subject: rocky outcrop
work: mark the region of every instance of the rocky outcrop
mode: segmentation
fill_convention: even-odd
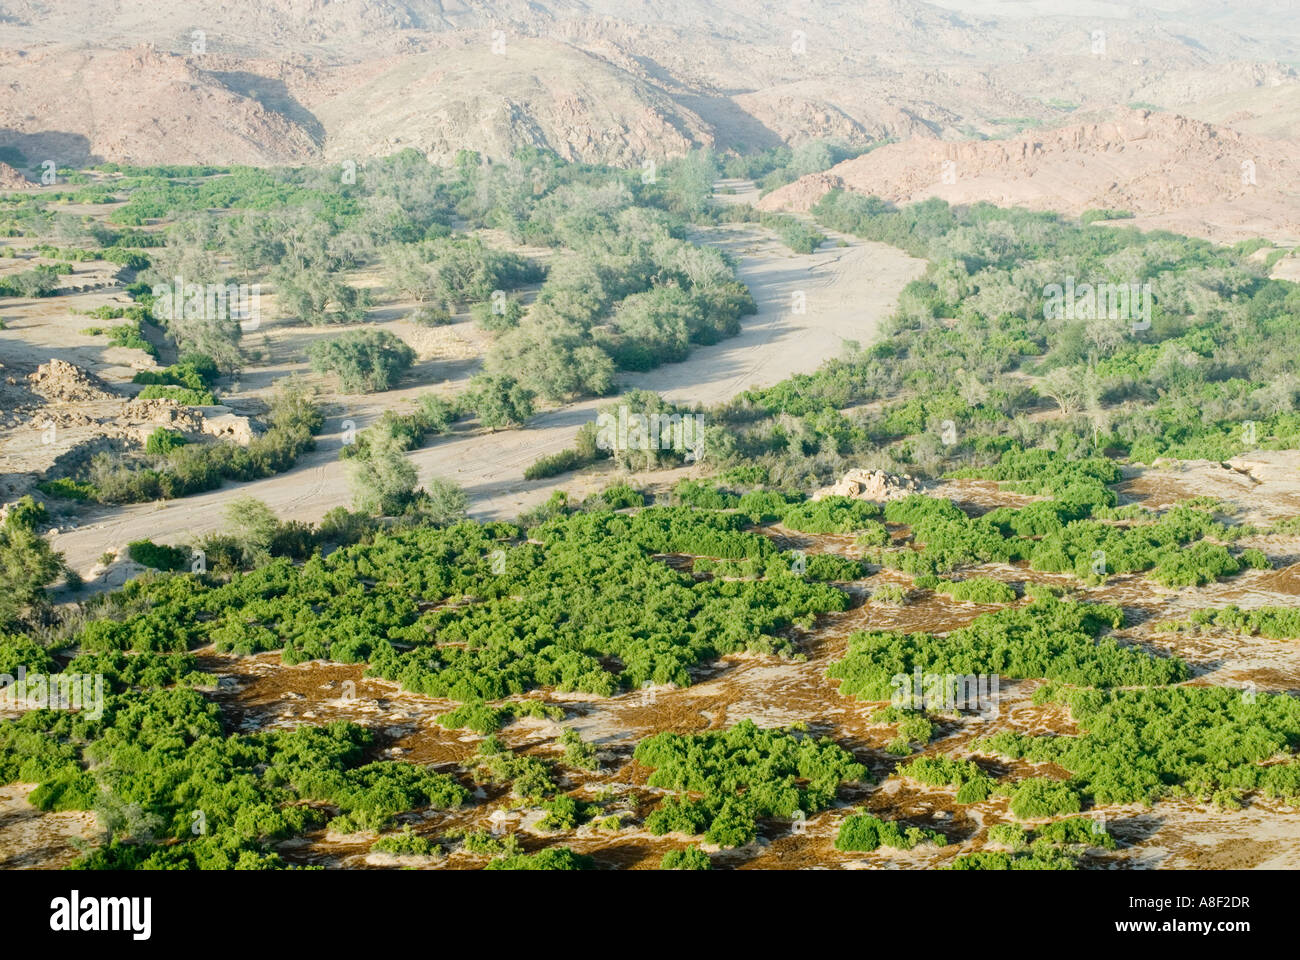
[[[813,501],[829,496],[841,496],[856,499],[883,502],[904,497],[922,490],[920,481],[908,475],[894,475],[881,470],[851,470],[833,485],[819,489],[812,496]]]
[[[115,395],[101,379],[72,364],[54,357],[47,364],[42,364],[28,378],[32,391],[49,401],[60,403],[76,403],[115,399]]]
[[[220,440],[227,440],[246,446],[261,432],[250,417],[237,415],[226,406],[204,407],[201,428],[204,433]]]
[[[170,53],[145,44],[126,50],[86,49],[50,49],[20,56],[0,53],[0,129],[5,130],[0,145],[14,143],[33,164],[53,159],[61,168],[108,160],[131,163],[230,163],[268,165],[305,162],[319,153],[311,133],[296,120],[227,85],[228,72],[202,70],[208,59]]]
[[[1285,234],[1300,230],[1300,201],[1290,187],[1300,175],[1297,142],[1265,139],[1171,113],[1117,109],[1093,120],[997,141],[942,142],[927,138],[889,145],[816,174],[808,175],[765,196],[758,206],[767,210],[807,210],[830,190],[841,189],[904,205],[935,197],[957,205],[983,202],[1079,215],[1089,209],[1117,209],[1150,219],[1144,223],[1217,239],[1231,239],[1240,231],[1259,236],[1262,222]]]
[[[25,177],[18,170],[6,163],[0,161],[0,190],[19,190],[32,188],[34,184]]]

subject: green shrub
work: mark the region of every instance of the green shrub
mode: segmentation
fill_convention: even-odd
[[[945,836],[935,831],[917,827],[901,828],[894,821],[883,821],[868,813],[860,813],[849,817],[841,823],[834,844],[837,850],[852,852],[870,852],[881,846],[886,846],[901,850],[909,850],[923,842],[945,847],[947,841]]]
[[[1002,582],[991,578],[981,577],[957,582],[941,580],[935,588],[936,592],[945,594],[958,602],[981,604],[994,604],[1009,603],[1018,599],[1015,590]]]
[[[403,856],[429,856],[438,852],[438,848],[425,837],[413,833],[409,824],[398,833],[383,835],[370,846],[372,852]]]
[[[383,391],[391,389],[416,358],[415,350],[386,330],[368,329],[346,331],[340,335],[314,340],[308,348],[308,355],[313,367],[317,372],[338,374],[343,390],[354,393]]]
[[[450,712],[439,715],[436,720],[440,725],[450,728],[465,728],[482,735],[494,732],[502,727],[510,715],[510,711],[505,708],[495,708],[480,701],[471,701],[462,704]]]
[[[1081,800],[1076,790],[1066,782],[1037,777],[1017,781],[1010,795],[1010,809],[1018,819],[1040,819],[1062,813],[1073,813],[1081,810]]]
[[[1019,851],[1028,846],[1028,833],[1023,825],[1011,822],[993,824],[988,831],[988,838],[990,843],[996,843],[1009,848],[1013,852]]]
[[[151,399],[169,399],[181,405],[196,406],[210,406],[216,404],[216,399],[210,391],[189,389],[185,387],[168,385],[152,385],[146,387],[137,395],[138,399],[146,400]]]
[[[128,554],[131,560],[145,566],[164,571],[178,571],[188,569],[190,561],[190,551],[183,548],[156,544],[146,539],[132,542],[128,546]]]
[[[146,443],[146,452],[151,455],[160,456],[167,456],[175,450],[183,446],[188,442],[181,432],[164,427],[158,427],[148,437]]]
[[[959,676],[996,674],[1009,679],[1043,677],[1081,685],[1108,686],[1175,683],[1187,678],[1187,666],[1180,659],[1156,657],[1135,648],[1120,645],[1112,638],[1099,638],[1103,630],[1121,625],[1123,613],[1116,607],[1043,598],[1023,607],[1008,607],[979,616],[971,624],[941,637],[928,634],[903,634],[889,630],[851,634],[845,657],[831,664],[826,675],[841,680],[840,693],[861,699],[883,701],[894,697],[896,676],[911,676],[916,668],[926,674]]]
[[[712,866],[710,856],[696,846],[689,846],[683,849],[677,849],[669,851],[662,857],[660,869],[665,870],[709,870]]]
[[[575,854],[570,848],[546,848],[534,854],[518,854],[491,861],[484,869],[490,870],[586,870],[594,868],[594,861],[590,856],[583,854]]]
[[[937,755],[920,757],[897,770],[898,774],[914,779],[931,786],[951,786],[957,788],[956,802],[963,804],[981,802],[992,794],[995,782],[973,761],[954,758],[947,756]]]
[[[644,821],[651,833],[681,832],[704,835],[705,841],[723,846],[742,846],[755,839],[757,817],[793,818],[798,810],[810,814],[831,804],[841,783],[864,779],[867,770],[829,739],[815,740],[779,730],[760,730],[748,719],[725,731],[712,731],[684,736],[665,732],[640,741],[634,755],[637,762],[653,769],[648,785],[678,791],[660,804]]]
[[[93,485],[82,481],[77,481],[67,477],[62,477],[43,481],[37,485],[37,489],[49,496],[79,501],[96,500],[96,491]]]

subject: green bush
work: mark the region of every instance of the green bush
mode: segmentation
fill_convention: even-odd
[[[883,821],[868,813],[858,813],[841,822],[834,844],[837,850],[852,852],[870,852],[883,845],[901,850],[910,850],[919,844],[928,843],[944,847],[948,841],[944,835],[932,830],[915,827],[901,828],[894,821]]]
[[[920,757],[899,769],[898,773],[932,786],[951,786],[957,788],[956,802],[963,804],[980,802],[988,798],[994,790],[994,781],[975,762],[941,755]]]
[[[146,452],[151,455],[160,456],[167,456],[175,450],[183,446],[188,442],[183,434],[178,431],[163,427],[158,427],[148,437],[146,443]]]
[[[945,594],[958,602],[981,604],[994,604],[1009,603],[1018,599],[1015,590],[1002,582],[991,578],[982,577],[956,582],[942,580],[935,588],[936,592]]]
[[[1066,782],[1037,777],[1017,781],[1010,795],[1010,809],[1018,819],[1040,819],[1063,813],[1073,813],[1081,810],[1081,801],[1078,792]]]
[[[313,369],[321,373],[337,373],[343,390],[354,393],[383,391],[391,389],[416,358],[415,351],[390,332],[368,328],[348,331],[336,336],[314,340],[308,348],[308,353]]]
[[[748,719],[726,730],[684,735],[663,732],[639,742],[634,755],[637,762],[654,770],[647,784],[676,791],[646,818],[645,827],[654,834],[677,832],[703,835],[707,842],[725,846],[743,846],[756,838],[756,818],[765,817],[793,818],[799,810],[808,814],[828,807],[842,783],[864,780],[867,770],[829,739],[815,740],[782,730],[760,730]]]
[[[803,502],[786,507],[781,519],[782,525],[790,529],[813,534],[846,533],[873,528],[879,528],[878,520],[882,512],[880,507],[872,502],[837,496],[829,496],[820,500]]]
[[[429,856],[438,852],[438,848],[426,838],[412,832],[410,825],[405,825],[401,832],[382,836],[370,846],[372,852],[403,856]]]
[[[137,396],[140,400],[157,399],[170,399],[181,405],[198,406],[210,406],[216,404],[216,399],[210,391],[204,390],[196,390],[184,387],[167,385],[151,385],[144,388]]]
[[[96,500],[96,491],[93,485],[82,481],[77,481],[67,477],[62,477],[44,481],[37,485],[37,489],[49,496],[79,501]]]
[[[1161,797],[1187,795],[1208,798],[1221,790],[1260,791],[1269,796],[1292,797],[1300,795],[1300,765],[1294,761],[1291,744],[1300,739],[1300,708],[1293,697],[1267,694],[1244,695],[1241,691],[1215,687],[1175,687],[1129,690],[1090,690],[1048,686],[1035,693],[1036,701],[1066,703],[1080,732],[1078,736],[1028,736],[1007,731],[975,741],[971,748],[1037,763],[1055,763],[1071,773],[1070,790],[1077,790],[1097,803],[1150,803]],[[1263,763],[1272,758],[1285,758],[1284,762]]]
[[[660,869],[665,870],[709,870],[712,866],[710,856],[696,846],[689,846],[683,849],[677,849],[669,851],[662,857]]]
[[[1187,678],[1187,664],[1176,658],[1158,657],[1100,635],[1106,629],[1120,626],[1123,615],[1117,607],[1041,598],[1026,606],[1008,607],[979,616],[971,624],[941,637],[922,633],[904,634],[892,631],[859,632],[850,636],[845,658],[832,663],[826,675],[841,680],[840,693],[866,700],[890,700],[895,692],[894,677],[910,677],[916,669],[932,675],[998,675],[1006,679],[1043,678],[1100,687],[1175,683]]]
[[[1028,846],[1028,833],[1023,825],[1011,822],[993,824],[989,827],[988,834],[989,842],[999,844],[1009,848],[1013,852],[1019,851]]]
[[[493,860],[484,869],[491,870],[586,870],[594,868],[594,859],[584,854],[575,854],[570,848],[546,848],[534,854],[518,854]]]
[[[156,544],[147,539],[131,542],[128,546],[128,554],[131,560],[142,565],[165,571],[178,571],[188,569],[190,560],[190,551],[183,548]]]

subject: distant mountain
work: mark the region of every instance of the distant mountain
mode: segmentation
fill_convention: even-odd
[[[224,84],[218,76],[199,68],[193,60],[144,46],[129,50],[47,49],[27,54],[0,50],[0,145],[16,147],[33,166],[52,159],[60,166],[73,166],[102,159],[146,163],[232,162],[258,164],[304,163],[319,154],[319,145],[301,124]]]
[[[887,146],[776,190],[759,202],[762,209],[806,210],[830,189],[843,189],[905,204],[936,196],[958,205],[980,201],[1076,214],[1092,209],[1125,210],[1137,215],[1134,225],[1157,226],[1228,240],[1260,235],[1300,240],[1300,141],[1260,138],[1175,114],[1119,109],[1095,119],[998,141],[951,143],[912,141]]]
[[[858,145],[885,138],[954,140],[1005,136],[1028,124],[1060,124],[1073,112],[1132,103],[1171,107],[1226,98],[1246,101],[1273,84],[1296,84],[1294,69],[1274,59],[1290,52],[1300,62],[1300,45],[1235,29],[1210,2],[1168,0],[1160,11],[1095,0],[1024,16],[1047,0],[1024,4],[904,0],[332,0],[265,0],[254,5],[205,0],[0,0],[0,146],[64,164],[91,161],[292,163],[381,154],[410,145],[441,161],[463,147],[500,157],[523,145],[543,146],[571,159],[625,163],[677,155],[693,146],[749,149],[831,136]]]

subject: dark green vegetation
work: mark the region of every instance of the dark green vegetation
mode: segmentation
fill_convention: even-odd
[[[567,847],[548,847],[534,854],[525,854],[521,853],[495,859],[486,866],[486,870],[525,870],[530,871],[583,870],[592,869],[594,862],[590,856],[575,853]]]
[[[663,856],[661,863],[661,870],[712,870],[711,860],[707,854],[696,846],[690,846],[683,849],[670,851]]]
[[[527,531],[507,524],[398,525],[388,529],[341,514],[319,528],[281,523],[246,504],[222,544],[210,543],[208,574],[151,574],[88,604],[87,619],[58,645],[77,654],[66,670],[105,674],[108,696],[103,718],[45,710],[0,724],[0,775],[41,784],[31,801],[44,809],[96,808],[115,838],[83,859],[83,866],[282,866],[274,842],[319,827],[341,834],[386,829],[404,812],[465,802],[468,783],[487,780],[507,786],[513,801],[544,810],[540,830],[565,833],[601,816],[602,808],[564,792],[558,767],[592,771],[599,764],[594,748],[566,730],[548,758],[512,752],[490,735],[459,777],[371,756],[367,731],[345,724],[250,735],[228,731],[219,710],[192,688],[208,684],[189,651],[208,642],[240,654],[280,648],[288,664],[316,657],[358,663],[413,690],[463,701],[441,722],[487,734],[517,716],[563,717],[555,707],[517,695],[539,687],[609,695],[650,682],[688,684],[692,666],[726,652],[794,653],[787,627],[848,606],[847,594],[788,569],[789,556],[747,527],[753,516],[812,506],[780,497],[733,497],[699,484],[678,489],[684,499],[717,497],[727,508],[637,507],[639,492],[615,486],[576,513],[562,503]],[[1091,803],[1131,802],[1188,793],[1231,806],[1252,792],[1294,797],[1300,786],[1290,754],[1300,737],[1300,713],[1291,697],[1169,685],[1187,676],[1182,662],[1123,646],[1104,634],[1122,624],[1116,607],[1045,597],[997,609],[942,637],[882,632],[855,635],[846,658],[831,668],[848,695],[890,699],[895,675],[988,673],[1055,680],[1038,697],[1069,703],[1078,736],[1034,737],[1008,732],[973,742],[973,750],[1056,765],[1072,774],[1066,781],[1035,777],[1000,782],[971,759],[940,755],[910,759],[896,773],[925,785],[954,789],[960,805],[1005,795],[1016,818],[1035,821],[1076,813]],[[767,819],[782,829],[833,804],[842,785],[868,780],[866,769],[839,745],[798,728],[766,731],[744,721],[728,730],[654,736],[638,744],[634,760],[649,771],[649,786],[672,791],[643,821],[655,833],[683,832],[726,848],[749,844]],[[956,869],[1075,867],[1078,845],[1108,847],[1058,820],[1034,828],[1033,839],[957,859]],[[944,835],[858,813],[844,820],[835,845],[846,852],[944,843]],[[529,854],[501,846],[490,869],[573,869],[591,864],[560,846]],[[0,641],[0,670],[58,668],[45,647],[16,635]],[[935,724],[922,712],[889,708],[873,720],[896,724],[904,754],[932,739]],[[140,542],[131,555],[160,568],[185,568],[186,551]],[[377,842],[376,852],[429,856],[433,842],[401,831]],[[702,868],[699,852],[682,851],[666,867]],[[747,579],[720,578],[727,565],[757,564]],[[40,522],[33,504],[10,518],[18,526]],[[656,558],[665,553],[696,558],[681,571]],[[190,832],[194,810],[202,810],[206,833]],[[904,500],[904,513],[930,508]]]
[[[941,580],[934,588],[936,592],[944,594],[959,602],[982,604],[996,604],[1013,602],[1018,598],[1014,589],[1002,582],[991,578],[981,577],[956,582]]]
[[[813,534],[844,533],[855,532],[879,528],[878,519],[883,515],[880,506],[869,501],[855,500],[845,497],[832,496],[816,501],[801,502],[784,508],[780,518],[782,525],[792,530]],[[744,510],[743,499],[737,506]]]
[[[920,757],[898,770],[900,774],[930,786],[948,786],[956,788],[956,802],[961,803],[977,803],[986,799],[994,792],[995,782],[973,761],[940,755]]]
[[[1266,606],[1245,611],[1234,605],[1216,609],[1202,609],[1194,611],[1184,621],[1169,621],[1157,626],[1182,632],[1204,632],[1217,630],[1261,636],[1274,640],[1300,639],[1300,608],[1290,607]]]
[[[1019,819],[1040,819],[1063,813],[1075,813],[1081,809],[1081,798],[1069,783],[1040,777],[1031,777],[1016,781],[1010,792],[1010,810]]]
[[[824,809],[834,800],[841,783],[865,780],[867,771],[851,755],[828,739],[815,739],[800,730],[762,730],[746,720],[727,730],[688,735],[661,733],[639,743],[635,752],[635,761],[654,770],[647,784],[677,791],[646,818],[646,827],[653,833],[679,832],[704,835],[704,841],[726,847],[744,846],[756,837],[758,818],[790,819]]]
[[[1300,767],[1293,752],[1300,741],[1300,703],[1294,697],[1212,687],[1182,687],[1117,690],[1076,689],[1051,685],[1035,693],[1036,701],[1067,703],[1080,732],[1077,736],[1029,736],[1006,731],[973,743],[973,749],[1034,762],[1052,762],[1071,772],[1070,786],[1097,803],[1151,802],[1164,796],[1188,796],[1232,802],[1245,793],[1259,791],[1266,795],[1292,798],[1300,794]]]
[[[943,869],[964,870],[1071,870],[1078,868],[1080,858],[1091,848],[1113,850],[1117,844],[1100,822],[1084,817],[1069,817],[1036,826],[1032,831],[1017,823],[997,823],[988,829],[988,842],[1008,849],[1004,850],[987,849],[961,856],[945,865]]]
[[[894,821],[883,821],[868,813],[860,813],[849,817],[841,823],[834,844],[836,849],[848,852],[870,852],[881,846],[885,846],[901,850],[910,850],[919,844],[932,844],[945,847],[947,840],[944,835],[935,831],[918,827],[901,828]]]
[[[352,185],[314,171],[129,170],[94,195],[128,197],[120,222],[168,217],[159,233],[77,225],[22,202],[4,208],[18,233],[62,230],[90,248],[49,247],[42,256],[81,260],[97,251],[143,276],[131,289],[138,305],[98,315],[112,344],[145,348],[155,319],[181,352],[178,363],[137,377],[147,394],[205,403],[245,360],[238,323],[155,317],[150,283],[183,272],[189,280],[271,279],[291,316],[308,324],[364,321],[370,296],[345,281],[349,269],[384,264],[396,291],[419,302],[413,321],[437,326],[464,309],[496,339],[484,373],[458,398],[424,397],[410,414],[389,413],[346,448],[359,488],[358,512],[334,511],[318,526],[280,522],[243,503],[230,532],[202,541],[207,570],[188,574],[190,550],[137,541],[130,556],[159,570],[61,622],[42,601],[62,564],[40,537],[34,504],[12,513],[0,534],[3,625],[0,667],[104,673],[110,697],[102,718],[40,710],[0,724],[0,775],[40,783],[32,801],[43,809],[98,808],[112,840],[82,862],[94,866],[280,866],[274,841],[325,826],[339,834],[392,829],[372,849],[427,857],[433,842],[394,827],[407,812],[456,806],[477,782],[499,784],[508,805],[542,808],[544,832],[620,821],[569,784],[602,760],[573,730],[536,751],[514,752],[491,734],[519,716],[563,717],[530,690],[616,695],[648,683],[686,685],[720,653],[799,655],[800,630],[854,602],[831,582],[862,580],[880,565],[912,576],[911,589],[871,583],[874,602],[1004,605],[949,633],[859,632],[830,672],[846,696],[887,701],[916,673],[1050,681],[1037,700],[1067,705],[1078,733],[1034,737],[1009,730],[966,744],[972,753],[1055,765],[1048,776],[997,777],[987,759],[914,753],[967,719],[928,701],[872,715],[896,728],[871,757],[916,784],[953,791],[958,805],[1004,798],[1019,823],[994,825],[989,848],[954,861],[954,869],[1074,868],[1084,848],[1115,844],[1074,814],[1093,805],[1188,795],[1233,807],[1254,794],[1295,798],[1300,719],[1291,697],[1183,685],[1188,666],[1108,636],[1125,625],[1119,608],[1056,598],[1042,583],[1017,589],[975,567],[1009,563],[1091,584],[1133,573],[1174,589],[1270,565],[1261,551],[1239,549],[1246,531],[1201,501],[1158,512],[1117,504],[1120,463],[1296,446],[1297,287],[1265,278],[1248,245],[1228,249],[1165,234],[1091,227],[1050,215],[929,203],[898,211],[875,199],[830,194],[814,212],[825,227],[896,243],[932,261],[876,344],[710,412],[708,450],[719,476],[677,485],[670,507],[644,508],[644,492],[619,482],[572,509],[561,493],[519,525],[458,522],[467,504],[454,487],[418,491],[404,453],[472,416],[487,430],[521,425],[542,401],[609,392],[616,369],[645,370],[733,333],[752,304],[725,257],[685,241],[686,225],[750,217],[709,208],[710,158],[695,154],[669,166],[657,183],[526,151],[500,165],[469,156],[441,171],[408,153],[367,166]],[[644,739],[635,755],[653,787],[670,791],[644,825],[733,848],[826,807],[867,772],[835,742],[742,723],[730,729]],[[367,732],[347,724],[252,735],[236,732],[207,697],[193,650],[211,641],[221,651],[356,663],[413,691],[460,701],[440,722],[488,736],[454,775],[380,759]],[[281,469],[311,444],[320,413],[300,394],[246,452],[156,432],[140,456],[97,461],[85,473],[49,480],[46,492],[108,502],[176,495]],[[995,482],[1038,501],[976,515],[945,499],[915,495],[882,507],[837,497],[811,502],[803,493],[867,459],[874,467]],[[322,339],[313,359],[352,390],[388,389],[411,363],[409,346],[370,327]],[[1151,327],[1044,315],[1045,286],[1065,279],[1154,284]],[[857,812],[841,822],[840,850],[940,844],[943,835]],[[1300,631],[1287,608],[1197,611],[1180,629],[1240,631],[1289,640]],[[537,478],[606,458],[636,470],[682,464],[679,451],[607,451],[585,430],[574,449],[529,468]],[[525,854],[516,843],[470,833],[461,849],[494,857],[489,869],[575,869],[593,865],[564,846]],[[854,554],[783,551],[749,525],[852,539]],[[487,245],[451,227],[463,220],[551,250],[536,260]],[[821,232],[788,218],[765,219],[793,249],[812,249]],[[30,296],[53,291],[61,267],[44,265],[21,282]],[[663,858],[670,870],[712,865],[694,846]],[[687,413],[649,394],[629,394],[639,412]],[[784,177],[794,158],[775,158],[757,173]]]
[[[543,685],[607,695],[648,682],[687,685],[692,665],[728,652],[793,653],[793,644],[778,632],[791,625],[809,626],[817,614],[846,609],[850,600],[836,588],[798,578],[785,569],[762,580],[696,579],[653,558],[663,552],[736,559],[777,555],[769,540],[743,530],[740,516],[700,514],[678,508],[649,508],[630,516],[603,510],[557,516],[529,530],[530,543],[514,525],[461,523],[444,528],[420,526],[379,534],[362,525],[365,542],[337,549],[324,558],[310,555],[317,545],[346,534],[346,517],[332,517],[317,530],[278,526],[261,534],[250,531],[231,545],[204,541],[210,561],[229,551],[233,562],[261,562],[257,569],[224,580],[190,574],[133,581],[73,638],[86,650],[181,651],[208,642],[240,654],[280,648],[287,663],[325,657],[344,662],[369,662],[372,673],[399,681],[409,690],[471,702],[498,699]],[[183,552],[141,544],[152,564],[175,569]],[[611,672],[600,661],[615,656],[622,668]]]
[[[337,517],[328,528],[295,530],[248,504],[227,535],[232,559],[256,566],[249,572],[149,574],[89,603],[84,624],[71,628],[55,648],[77,653],[65,669],[103,674],[107,690],[103,715],[39,709],[0,724],[0,779],[38,782],[31,801],[43,810],[96,808],[110,838],[78,863],[90,868],[279,867],[275,842],[320,827],[342,834],[385,829],[406,811],[457,806],[469,796],[459,779],[418,765],[372,758],[371,733],[348,722],[246,735],[229,730],[219,708],[193,687],[208,685],[189,650],[209,642],[237,653],[282,648],[289,664],[313,657],[370,662],[370,669],[415,689],[465,700],[443,722],[488,733],[510,716],[563,717],[561,712],[534,699],[486,703],[539,685],[609,694],[649,681],[688,684],[691,665],[732,650],[792,651],[776,629],[849,604],[843,592],[782,572],[771,579],[729,582],[677,572],[653,556],[669,552],[734,557],[777,555],[768,540],[740,529],[746,518],[671,508],[560,514],[530,530],[533,543],[509,525],[418,526],[383,532],[360,527],[361,541],[296,563],[290,557],[351,528]],[[866,771],[838,746],[800,731],[765,731],[745,722],[726,732],[678,738],[666,734],[641,743],[636,759],[654,770],[652,784],[688,792],[650,815],[654,831],[677,829],[688,819],[711,842],[740,846],[754,837],[757,819],[825,809],[842,783],[862,780]],[[544,809],[543,829],[571,831],[601,810],[560,792],[552,762],[511,752],[489,736],[468,775],[509,784],[513,797]],[[490,869],[568,869],[591,863],[556,847],[529,855],[503,849]],[[45,647],[19,635],[0,641],[0,668],[58,669]],[[570,730],[557,741],[563,764],[583,771],[598,768],[596,751]],[[161,568],[185,567],[188,552],[142,541],[131,546],[133,559]],[[377,852],[429,855],[430,842],[402,831],[376,842]],[[700,866],[687,854],[681,866]]]
[[[243,302],[193,308],[217,291],[270,283],[281,317],[310,325],[366,322],[377,294],[350,282],[349,271],[383,266],[388,296],[417,300],[413,321],[429,325],[455,321],[452,312],[469,309],[477,323],[495,334],[484,378],[474,384],[462,407],[489,429],[518,426],[531,416],[534,396],[550,401],[611,392],[616,369],[642,370],[684,358],[692,347],[738,333],[740,318],[756,309],[723,254],[684,240],[689,221],[708,217],[714,160],[702,152],[668,163],[653,182],[643,183],[638,171],[564,163],[548,152],[522,148],[507,162],[490,163],[469,152],[441,169],[410,150],[368,162],[351,177],[335,169],[104,165],[76,192],[5,202],[0,232],[36,239],[39,257],[116,261],[135,305],[95,310],[96,320],[121,322],[87,330],[158,357],[145,325],[154,324],[182,356],[182,363],[137,377],[143,396],[205,406],[217,402],[216,376],[234,376],[261,353],[247,350],[245,333],[258,326]],[[225,478],[248,479],[286,468],[305,446],[266,443],[249,458],[223,450],[211,457],[193,449],[176,461],[166,449],[143,451],[175,462],[147,464],[130,454],[119,471],[101,463],[98,476],[52,474],[43,489],[51,495],[113,503],[182,496],[210,488]],[[314,370],[337,375],[343,392],[391,390],[415,357],[409,346],[386,331],[364,327],[314,341],[308,351]],[[54,292],[67,265],[60,260],[8,275],[0,296],[43,296]],[[468,231],[502,229],[516,242],[551,247],[547,265],[517,253],[495,248]],[[58,212],[57,201],[125,202],[104,218]],[[539,283],[536,299],[526,309],[517,291]],[[183,361],[201,355],[208,365],[197,378]],[[236,461],[223,473],[220,459]],[[185,290],[170,290],[179,277]]]
[[[348,722],[247,735],[228,732],[219,710],[198,692],[166,684],[178,677],[160,666],[144,671],[133,669],[133,658],[99,657],[92,665],[108,674],[114,692],[106,697],[102,716],[38,709],[0,725],[0,780],[40,782],[30,801],[42,810],[95,809],[110,838],[77,864],[90,869],[157,868],[250,869],[284,866],[269,844],[334,818],[334,824],[366,829],[381,829],[394,815],[420,806],[455,807],[467,800],[468,792],[450,777],[408,764],[364,759],[372,734]]]
[[[140,371],[135,374],[132,382],[146,385],[146,389],[163,386],[178,388],[193,394],[214,398],[212,388],[219,374],[214,361],[205,355],[195,354],[188,354],[176,363],[156,371]]]
[[[131,224],[167,217],[166,245],[153,251],[137,298],[148,308],[155,304],[149,285],[177,277],[206,284],[267,279],[274,283],[280,308],[291,317],[310,324],[363,321],[373,296],[345,279],[349,268],[383,264],[391,293],[419,302],[418,323],[450,322],[450,312],[469,308],[478,323],[499,337],[489,357],[489,372],[513,375],[527,389],[548,399],[609,391],[615,368],[642,369],[684,357],[691,346],[737,333],[739,318],[755,307],[721,254],[685,241],[685,222],[706,213],[713,161],[700,153],[668,164],[657,182],[643,183],[638,171],[563,163],[551,153],[522,148],[506,163],[488,163],[468,152],[447,168],[434,167],[412,150],[369,162],[349,180],[336,170],[234,168],[198,174],[188,169],[159,168],[107,179],[100,190],[128,201],[114,213],[115,222]],[[240,326],[221,317],[160,319],[180,348],[210,354],[224,372],[239,369],[243,355]],[[549,268],[452,228],[457,217],[471,228],[504,229],[515,242],[551,247],[556,253]],[[386,389],[385,378],[372,375],[381,364],[359,362],[355,344],[345,357],[319,361],[344,375],[346,389]],[[527,310],[507,292],[544,281],[535,303]],[[99,243],[88,224],[66,220],[61,233]],[[38,218],[23,218],[21,232],[51,230]],[[234,259],[234,271],[222,271],[212,254],[218,250]]]
[[[399,856],[436,856],[441,850],[426,838],[412,832],[410,826],[406,825],[402,831],[382,836],[371,845],[371,851]]]
[[[1158,657],[1102,636],[1103,630],[1120,626],[1123,613],[1113,606],[1041,598],[1024,607],[1011,607],[982,615],[969,625],[942,636],[888,631],[863,632],[852,635],[846,656],[829,667],[828,676],[841,680],[840,693],[866,700],[889,700],[897,689],[894,677],[910,678],[918,667],[924,674],[964,676],[995,673],[1005,679],[1044,677],[1074,684],[1100,687],[1174,683],[1187,678],[1187,666],[1177,658]]]
[[[1014,449],[994,468],[964,470],[963,475],[1005,481],[1018,492],[1052,497],[1017,508],[1000,508],[972,517],[950,500],[916,493],[883,505],[831,495],[812,502],[801,494],[761,488],[752,483],[728,484],[689,480],[676,485],[674,501],[700,509],[736,511],[755,524],[777,522],[791,530],[813,534],[854,533],[869,562],[919,575],[915,586],[948,594],[955,600],[976,603],[1008,603],[1016,600],[1014,589],[987,576],[955,581],[939,579],[935,574],[985,563],[1027,563],[1031,570],[1071,574],[1087,583],[1100,583],[1112,575],[1140,572],[1166,587],[1199,585],[1252,568],[1268,568],[1269,560],[1259,549],[1238,550],[1231,545],[1248,529],[1224,523],[1200,505],[1182,504],[1160,513],[1137,507],[1115,508],[1116,495],[1109,485],[1120,480],[1117,466],[1101,457],[1071,460],[1054,452]]]
[[[500,707],[493,707],[481,701],[470,701],[439,717],[438,722],[447,728],[464,728],[480,734],[493,733],[512,720],[524,717],[537,717],[561,721],[564,717],[564,711],[557,707],[550,707],[537,700],[512,701]],[[570,730],[565,732],[576,736]]]
[[[1020,508],[1000,508],[972,518],[950,501],[917,494],[886,504],[885,520],[908,525],[908,539],[867,551],[869,560],[915,574],[935,574],[974,564],[1027,562],[1030,569],[1053,573],[1069,573],[1084,581],[1098,583],[1115,574],[1143,572],[1166,587],[1199,585],[1252,568],[1268,568],[1268,558],[1257,549],[1234,551],[1230,546],[1243,530],[1217,521],[1210,511],[1183,504],[1159,514],[1143,510],[1114,510],[1114,492],[1096,482],[1054,488],[1062,491],[1057,499],[1037,501]],[[958,594],[981,588],[957,586]],[[1038,478],[1035,487],[1052,481]],[[1078,467],[1064,466],[1068,475]],[[936,579],[929,585],[942,587]]]
[[[188,569],[190,561],[190,551],[181,548],[155,544],[148,539],[133,542],[128,545],[128,555],[131,560],[142,565],[163,571],[174,572]]]

